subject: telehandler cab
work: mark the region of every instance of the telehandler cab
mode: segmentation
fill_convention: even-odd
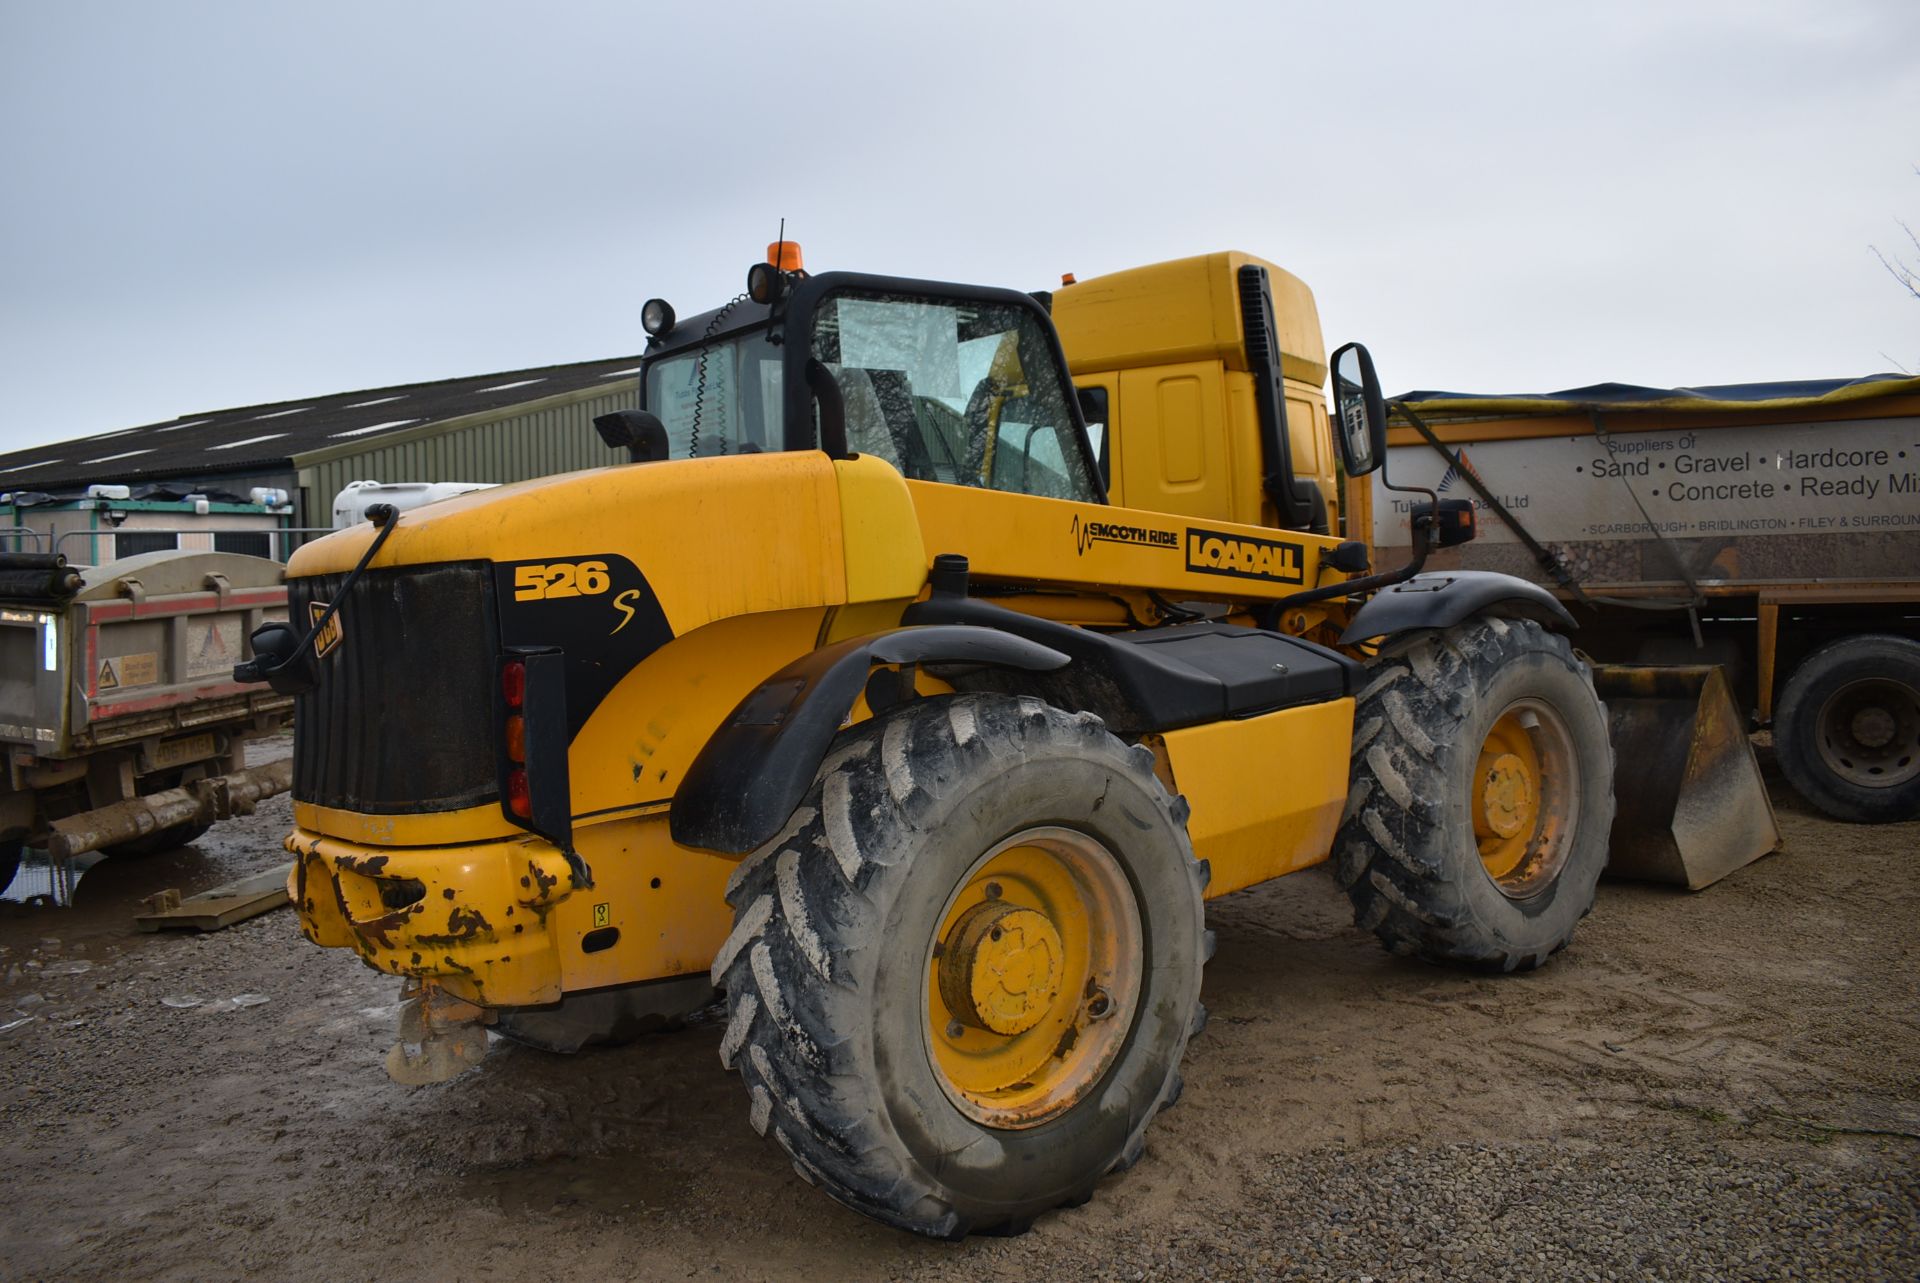
[[[1472,537],[1471,508],[1433,503],[1418,511],[1415,564],[1369,575],[1365,545],[1341,539],[1335,457],[1356,481],[1381,464],[1385,415],[1368,353],[1351,345],[1333,356],[1334,422],[1320,393],[1329,372],[1311,294],[1295,277],[1246,254],[1219,253],[1086,280],[1047,295],[847,273],[807,274],[783,242],[732,304],[680,321],[660,299],[646,304],[640,407],[598,425],[634,462],[466,495],[306,545],[289,566],[294,626],[263,627],[244,672],[297,695],[293,892],[304,934],[406,979],[411,992],[389,1068],[404,1081],[446,1078],[480,1058],[487,1030],[556,1050],[622,1039],[726,996],[720,1059],[744,1080],[750,1121],[834,1199],[889,1224],[934,1236],[1018,1230],[1137,1160],[1152,1116],[1177,1099],[1211,945],[1202,902],[1330,859],[1361,923],[1397,952],[1503,972],[1541,966],[1591,907],[1614,811],[1607,719],[1551,594],[1502,575],[1417,575],[1426,546]]]

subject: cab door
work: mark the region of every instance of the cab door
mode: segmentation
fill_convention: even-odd
[[[1226,520],[1233,517],[1233,469],[1227,430],[1225,373],[1219,362],[1205,361],[1123,370],[1118,373],[1119,396],[1111,399],[1111,500],[1131,508]]]

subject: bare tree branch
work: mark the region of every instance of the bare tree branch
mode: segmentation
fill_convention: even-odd
[[[1920,265],[1920,236],[1907,221],[1895,218],[1896,225],[1902,230],[1917,256],[1912,264],[1898,255],[1890,256],[1875,245],[1868,245],[1871,251],[1885,269],[1911,297],[1920,300]],[[1914,373],[1908,367],[1882,352],[1881,356],[1891,362],[1904,373]],[[1915,176],[1920,176],[1920,162],[1912,165]]]
[[[1920,298],[1920,277],[1916,277],[1915,271],[1900,260],[1889,260],[1887,256],[1875,246],[1870,245],[1870,249],[1890,274],[1914,297]]]

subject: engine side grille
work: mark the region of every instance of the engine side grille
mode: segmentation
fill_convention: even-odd
[[[367,571],[338,612],[343,638],[319,663],[320,685],[296,701],[293,795],[298,801],[366,813],[412,813],[451,810],[485,803],[498,797],[494,690],[497,683],[497,632],[488,563],[454,563]],[[296,629],[309,621],[308,602],[331,602],[346,575],[289,579],[290,611]]]

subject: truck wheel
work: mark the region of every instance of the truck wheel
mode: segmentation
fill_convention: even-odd
[[[1775,719],[1775,752],[1784,774],[1803,797],[1829,816],[1853,822],[1876,823],[1904,820],[1920,815],[1920,642],[1894,635],[1872,634],[1845,638],[1814,652],[1798,666],[1782,691]]]
[[[544,1051],[568,1054],[592,1047],[624,1045],[646,1034],[679,1028],[686,1017],[714,1001],[714,990],[705,973],[566,995],[559,1003],[546,1006],[507,1009],[500,1012],[494,1028],[506,1037]]]
[[[784,1147],[800,1175],[849,1207],[900,1229],[951,1239],[973,1232],[1020,1233],[1049,1208],[1086,1202],[1099,1178],[1137,1159],[1149,1121],[1180,1094],[1179,1059],[1201,1020],[1200,974],[1212,941],[1204,926],[1205,865],[1192,858],[1183,804],[1160,786],[1149,751],[1122,744],[1093,715],[1067,713],[1030,698],[967,695],[925,700],[849,731],[837,742],[785,832],[741,864],[727,891],[737,925],[715,959],[711,976],[729,995],[721,1058],[748,1086],[752,1126]]]
[[[23,841],[19,839],[0,841],[0,892],[4,892],[11,884],[17,873],[24,845]]]
[[[131,858],[148,856],[170,850],[192,843],[212,828],[210,824],[188,823],[171,826],[129,841],[104,847],[102,852],[109,857]]]
[[[1530,621],[1480,617],[1443,631],[1422,633],[1390,644],[1374,662],[1357,703],[1349,800],[1335,843],[1335,874],[1354,906],[1358,925],[1373,930],[1393,952],[1499,971],[1535,969],[1568,942],[1579,919],[1590,911],[1607,854],[1614,809],[1612,754],[1604,709],[1594,693],[1590,671],[1575,657],[1567,640]]]

